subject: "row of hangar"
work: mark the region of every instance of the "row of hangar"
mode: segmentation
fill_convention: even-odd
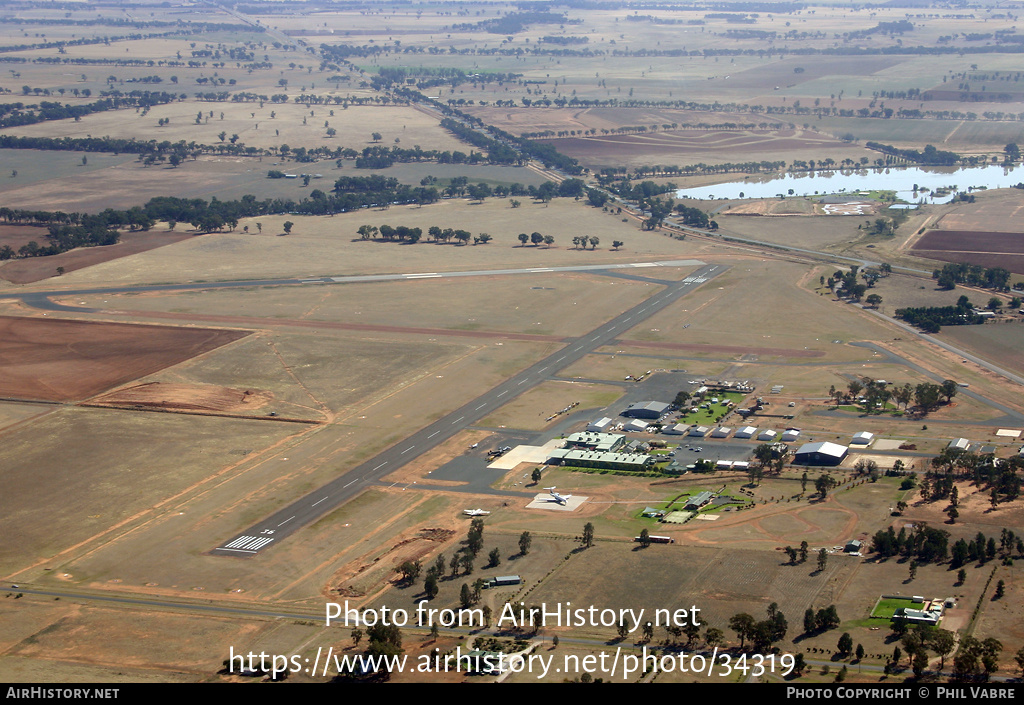
[[[744,440],[755,440],[763,442],[782,442],[789,443],[796,442],[800,436],[800,430],[791,428],[781,432],[773,429],[762,429],[752,426],[743,426],[734,430],[730,427],[720,426],[714,428],[700,425],[675,424],[661,428],[660,433],[668,435],[696,437],[727,438],[731,437]],[[611,418],[605,417],[588,424],[586,431],[593,433],[604,433],[614,430],[630,432],[648,432],[650,424],[642,419],[634,419],[625,424],[617,424]]]

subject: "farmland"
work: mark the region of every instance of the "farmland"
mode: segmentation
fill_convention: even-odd
[[[896,634],[870,611],[883,593],[954,597],[940,628],[1002,643],[994,679],[1012,676],[1024,638],[1019,612],[1021,549],[1006,532],[1024,533],[1024,504],[1013,491],[1024,428],[1022,326],[1016,313],[925,337],[891,319],[898,308],[1010,302],[1015,293],[965,286],[940,291],[930,273],[942,260],[1005,267],[1024,280],[1020,189],[975,189],[901,216],[888,208],[891,193],[858,192],[856,208],[817,196],[680,202],[714,220],[696,227],[671,190],[777,172],[907,160],[868,142],[921,151],[928,145],[993,164],[1019,162],[1012,145],[1024,142],[1018,22],[1004,7],[700,6],[527,8],[482,3],[309,7],[286,3],[185,8],[167,5],[54,7],[26,0],[4,9],[0,125],[0,526],[0,673],[7,682],[232,682],[270,679],[223,666],[230,653],[265,651],[318,663],[322,652],[353,655],[379,648],[377,631],[324,625],[325,604],[348,601],[356,609],[480,609],[473,626],[402,625],[400,649],[411,658],[501,644],[545,657],[706,653],[802,655],[809,667],[786,681],[829,684],[844,664],[856,684],[911,680],[910,655],[891,663]],[[801,431],[776,464],[755,461],[756,440],[624,432],[631,449],[686,464],[745,458],[750,468],[669,474],[546,465],[542,450],[637,401],[670,402],[701,387],[750,410],[668,411],[661,420]],[[778,669],[756,676],[570,668],[546,673],[383,672],[365,679],[413,682],[612,680],[618,682],[782,682]],[[604,623],[512,625],[497,622],[507,605],[569,604],[587,610],[691,610],[698,633]],[[890,529],[974,541],[979,532],[1003,544],[954,568],[952,557],[883,556],[874,538]],[[790,463],[802,442],[848,443],[861,430],[876,436],[829,469]],[[960,382],[934,404],[858,401],[872,379],[888,390]],[[119,244],[38,253],[79,226],[118,233]],[[924,475],[954,437],[973,447],[954,477]],[[715,499],[682,524],[642,516],[647,508],[679,508],[704,491]],[[355,194],[396,193],[368,177],[392,178],[420,194],[313,208]],[[294,682],[364,679],[331,665],[287,674]],[[146,223],[131,216],[152,199],[189,199]],[[947,681],[954,658],[929,651],[926,680]],[[833,607],[839,624],[806,630],[804,613]],[[844,631],[866,651],[858,660],[835,653]],[[775,620],[770,643],[742,618]],[[671,543],[637,541],[644,530]],[[517,576],[491,588],[479,580]]]

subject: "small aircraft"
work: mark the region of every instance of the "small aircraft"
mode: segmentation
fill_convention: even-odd
[[[475,443],[469,446],[470,449],[474,449],[478,447],[479,443]]]
[[[478,508],[476,509],[464,509],[463,511],[465,515],[470,516],[483,516],[488,515],[492,512]]]
[[[555,491],[556,486],[542,488],[548,490],[552,498],[553,499],[549,501],[553,501],[559,504],[563,505],[567,504],[568,499],[572,498],[572,495],[561,495]]]

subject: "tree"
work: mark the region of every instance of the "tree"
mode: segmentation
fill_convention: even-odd
[[[520,553],[524,556],[528,554],[532,543],[532,539],[529,531],[525,531],[520,535],[519,541]]]
[[[940,658],[940,670],[944,669],[945,658],[951,653],[956,646],[956,635],[952,632],[947,630],[936,628],[929,634],[928,641],[929,646]]]
[[[883,300],[881,296],[876,293],[872,293],[865,298],[865,302],[871,307],[876,308],[881,304]]]
[[[379,142],[382,138],[382,137],[381,133],[377,132],[373,132],[371,136],[373,142]]]
[[[992,599],[999,600],[1004,596],[1005,592],[1005,585],[1004,580],[1000,579],[997,583],[996,589]]]
[[[739,613],[730,618],[729,623],[729,628],[736,632],[741,641],[741,648],[745,646],[745,641],[752,633],[755,623],[754,617],[746,613]]]
[[[352,639],[354,646],[358,646],[364,635],[363,631],[357,627],[351,631],[350,635]]]
[[[591,249],[594,249],[600,242],[599,238],[595,236],[590,236],[589,241],[591,245]]]
[[[542,472],[541,468],[537,467],[532,471],[531,475],[531,479],[533,484],[537,484],[541,480]]]
[[[645,548],[650,547],[651,543],[650,535],[648,529],[644,528],[640,534],[639,540],[642,547]]]
[[[396,568],[396,571],[402,575],[402,582],[410,586],[418,577],[421,571],[421,565],[419,561],[406,561]]]
[[[613,243],[613,249],[617,250],[623,246],[624,246],[624,241],[614,240]]]
[[[500,550],[496,547],[488,554],[489,562],[487,567],[495,567],[499,566],[501,562],[500,555]]]
[[[828,554],[827,549],[823,548],[818,552],[817,564],[819,572],[823,572],[826,567],[828,558]]]
[[[856,659],[859,661],[863,659],[865,655],[865,650],[862,644],[858,643],[856,647],[855,654]]]
[[[837,482],[831,475],[825,473],[815,480],[815,486],[817,491],[822,498],[826,496],[829,490],[836,486]]]
[[[519,241],[521,242],[521,246],[525,246],[529,239],[529,236],[525,233],[520,233],[518,236]]]
[[[439,590],[437,575],[433,572],[430,572],[425,579],[424,586],[424,592],[428,600],[432,600],[438,594]]]
[[[285,234],[290,234],[294,223],[290,221],[285,221],[282,226]]]
[[[592,546],[594,542],[594,527],[592,523],[588,522],[584,527],[582,537],[582,542],[584,547],[588,548]]]
[[[466,609],[472,606],[473,602],[471,589],[467,583],[463,583],[460,592],[460,604],[463,609]]]
[[[533,232],[530,237],[530,240],[533,245],[537,246],[543,242],[544,238],[542,234],[538,232]]]

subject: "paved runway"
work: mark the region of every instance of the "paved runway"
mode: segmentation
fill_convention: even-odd
[[[277,544],[300,528],[340,505],[383,477],[455,435],[541,382],[549,379],[594,350],[610,343],[618,336],[729,268],[722,265],[705,265],[682,280],[673,283],[655,295],[538,362],[482,395],[322,487],[254,525],[216,547],[211,554],[226,556],[250,556]],[[638,266],[693,266],[694,260],[644,264]],[[529,271],[586,271],[592,267],[568,267]],[[515,273],[525,270],[491,270],[488,274]],[[443,276],[467,276],[471,273],[448,273]],[[592,269],[608,269],[607,265]]]

